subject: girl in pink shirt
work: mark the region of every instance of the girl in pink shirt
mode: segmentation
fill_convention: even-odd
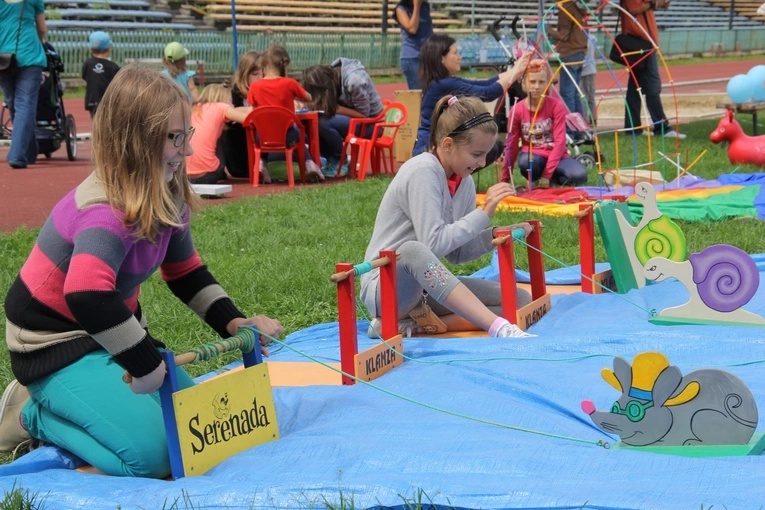
[[[506,155],[502,170],[501,180],[509,183],[511,170],[516,158],[521,175],[525,177],[538,188],[548,188],[552,184],[563,186],[575,186],[583,184],[587,181],[587,171],[578,161],[569,157],[566,144],[566,119],[567,111],[561,99],[541,95],[549,80],[549,75],[542,61],[532,61],[523,82],[523,87],[528,97],[514,106],[509,116]]]
[[[206,86],[202,92],[198,101],[193,104],[191,114],[191,122],[195,135],[188,141],[194,153],[186,158],[186,170],[192,184],[213,184],[227,177],[224,170],[225,162],[223,150],[222,134],[227,120],[242,123],[252,108],[247,106],[235,108],[231,103],[231,90],[223,84],[212,84]],[[241,150],[246,152],[247,148],[243,146]]]

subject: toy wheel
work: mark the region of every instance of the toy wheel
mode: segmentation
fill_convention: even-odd
[[[75,161],[77,157],[77,135],[74,117],[71,114],[66,116],[65,127],[65,137],[67,156],[70,161]]]
[[[597,166],[597,161],[594,154],[591,151],[587,151],[575,156],[575,159],[583,165],[585,169],[589,170]]]

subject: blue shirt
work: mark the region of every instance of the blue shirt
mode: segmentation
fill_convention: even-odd
[[[196,75],[195,71],[188,70],[184,71],[173,77],[167,69],[163,69],[162,73],[172,78],[187,94],[190,100],[194,100],[188,85],[189,79]]]
[[[492,101],[502,96],[504,89],[498,81],[498,75],[485,80],[472,80],[456,77],[449,77],[431,82],[422,97],[420,123],[417,134],[417,138],[413,152],[412,157],[428,150],[431,127],[431,120],[434,109],[438,101],[446,95],[467,96],[475,96],[484,101]]]
[[[418,29],[415,34],[411,34],[402,27],[400,28],[402,39],[400,58],[419,58],[421,48],[427,38],[433,33],[432,22],[430,11],[430,6],[428,2],[423,2],[420,8]],[[411,18],[413,10],[399,3],[395,9],[402,8]]]
[[[17,61],[19,67],[39,66],[47,68],[47,60],[44,49],[37,33],[36,16],[44,13],[44,7],[43,0],[26,0],[16,3],[0,2],[0,53],[15,53]],[[20,33],[19,31],[19,19],[23,9]]]

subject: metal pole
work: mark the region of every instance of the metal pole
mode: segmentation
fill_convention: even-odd
[[[475,35],[475,0],[471,0],[471,38],[476,36]]]
[[[387,35],[388,25],[388,0],[383,0],[382,5],[382,34],[383,36]]]
[[[236,12],[236,4],[235,0],[231,0],[232,33],[233,57],[233,68],[236,70],[238,67],[238,37],[237,33]]]
[[[731,30],[733,29],[734,12],[735,4],[735,0],[731,0],[730,3],[729,21],[728,25],[728,29]]]

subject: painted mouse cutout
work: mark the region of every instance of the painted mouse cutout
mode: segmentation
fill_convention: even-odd
[[[602,378],[622,394],[609,411],[598,411],[590,400],[581,402],[582,410],[588,414],[597,427],[610,434],[618,435],[624,444],[633,446],[732,445],[747,444],[756,430],[758,419],[757,405],[752,393],[738,377],[719,369],[701,369],[683,376],[679,368],[671,365],[665,355],[657,352],[647,352],[636,355],[632,367],[624,358],[614,357],[613,370],[604,368],[601,372]]]

